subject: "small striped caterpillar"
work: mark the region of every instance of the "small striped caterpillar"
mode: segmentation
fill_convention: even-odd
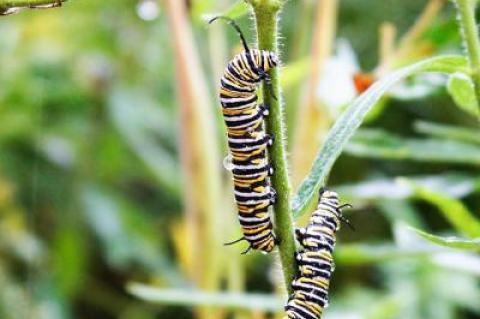
[[[335,192],[322,189],[320,192],[320,197],[317,209],[313,212],[308,225],[304,228],[300,228],[296,229],[295,234],[297,239],[304,249],[294,255],[298,265],[299,273],[296,279],[292,283],[292,287],[294,292],[290,297],[288,302],[285,308],[286,312],[286,319],[317,319],[321,317],[324,308],[328,307],[328,293],[331,276],[334,270],[333,253],[336,240],[336,232],[339,230],[341,221],[345,222],[351,227],[349,221],[342,216],[342,208],[351,206],[349,204],[341,205],[340,206],[338,196]]]
[[[268,252],[272,251],[277,242],[272,230],[272,224],[268,208],[275,201],[276,193],[270,184],[269,176],[274,173],[267,156],[267,147],[273,144],[273,137],[265,132],[264,117],[268,115],[268,106],[258,103],[257,89],[262,81],[268,84],[270,80],[267,72],[279,64],[279,60],[275,53],[268,51],[249,48],[241,30],[234,20],[224,17],[217,17],[209,21],[209,24],[218,19],[226,20],[239,34],[244,50],[233,58],[228,64],[221,79],[220,88],[220,99],[224,119],[227,129],[227,136],[234,184],[235,198],[238,210],[238,216],[244,237],[227,244],[232,244],[244,240],[248,241],[250,245],[244,253],[252,249]]]

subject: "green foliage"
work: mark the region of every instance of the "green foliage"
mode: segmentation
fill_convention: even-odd
[[[418,229],[412,228],[412,230],[422,237],[438,245],[451,248],[455,248],[459,249],[466,250],[480,251],[480,239],[475,239],[471,240],[454,237],[442,237],[427,233]]]
[[[403,40],[427,2],[410,0],[385,2],[374,0],[340,2],[336,34],[315,33],[317,2],[268,0],[242,1],[186,1],[194,43],[181,61],[188,61],[195,53],[200,59],[201,83],[193,82],[205,95],[194,102],[219,120],[207,128],[185,125],[192,113],[178,114],[188,90],[175,79],[193,69],[180,64],[175,45],[180,43],[172,31],[172,13],[167,5],[175,1],[104,1],[68,1],[55,10],[29,10],[0,18],[0,118],[0,318],[23,319],[117,318],[124,319],[184,318],[262,318],[281,311],[287,295],[275,288],[283,285],[279,266],[288,277],[294,274],[293,245],[282,251],[282,263],[275,261],[277,254],[240,256],[243,245],[225,247],[221,244],[239,235],[232,198],[230,176],[224,176],[222,198],[211,207],[221,213],[209,224],[197,210],[213,175],[201,176],[195,184],[183,179],[188,162],[194,173],[205,158],[186,158],[181,146],[187,132],[215,132],[207,141],[225,146],[223,125],[216,95],[219,77],[227,61],[240,49],[237,35],[221,23],[210,29],[203,18],[218,13],[237,19],[251,46],[278,50],[283,65],[274,76],[275,101],[267,88],[261,93],[273,106],[268,130],[277,132],[274,162],[282,168],[275,186],[282,199],[281,216],[289,213],[280,231],[291,232],[290,217],[302,225],[315,203],[318,188],[324,185],[338,192],[343,202],[354,206],[345,212],[357,230],[341,229],[335,254],[336,269],[331,285],[331,304],[324,317],[349,318],[470,319],[479,317],[480,235],[480,140],[474,66],[470,49],[464,56],[454,6],[446,6],[423,25],[407,51]],[[332,37],[332,52],[338,39],[349,43],[352,63],[344,71],[339,49],[321,65],[326,75],[318,81],[333,95],[352,99],[332,106],[318,88],[313,91],[314,109],[320,128],[312,128],[311,139],[320,151],[297,144],[296,131],[307,119],[293,117],[305,104],[311,66],[309,60],[315,35],[323,41]],[[290,194],[289,171],[295,171],[294,158],[311,152],[318,155],[297,194]],[[394,23],[397,36],[389,53],[378,59],[379,42],[389,48],[383,37],[377,37],[379,26],[386,21]],[[354,99],[352,77],[356,71],[380,77],[368,90]],[[198,261],[211,255],[218,251],[213,291],[200,288],[210,277]],[[252,3],[260,10],[259,30],[249,18]],[[141,12],[145,3],[157,13],[153,20],[143,20]],[[213,150],[209,143],[192,144],[200,154],[211,155]],[[193,201],[187,186],[198,185],[200,196]],[[277,30],[271,20],[283,4]],[[224,172],[220,158],[214,164],[215,173]],[[212,243],[194,232],[211,234]],[[392,57],[391,64],[379,60]]]
[[[461,73],[457,74],[457,73],[450,76],[448,81],[447,88],[448,91],[459,108],[475,116],[479,116],[479,107],[476,99],[474,85],[470,78],[464,74]]]
[[[444,57],[439,57],[419,62],[413,65],[397,71],[374,84],[371,88],[354,101],[335,123],[328,135],[314,162],[310,173],[304,180],[298,189],[298,195],[293,201],[292,208],[295,217],[301,216],[312,204],[315,200],[319,189],[324,184],[327,177],[336,160],[341,153],[343,148],[361,124],[363,119],[387,91],[395,84],[399,81],[409,76],[424,72],[433,72],[450,73],[462,71],[469,73],[465,70],[466,62],[464,58],[456,56],[446,56]]]

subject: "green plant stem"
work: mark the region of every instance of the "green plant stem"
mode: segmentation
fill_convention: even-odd
[[[59,4],[66,1],[67,0],[0,0],[0,9],[4,9],[22,7],[35,6],[44,5],[55,4]]]
[[[288,292],[292,293],[291,284],[296,271],[294,256],[295,248],[295,243],[293,233],[293,225],[290,207],[290,193],[291,189],[287,166],[286,147],[286,140],[283,114],[284,114],[281,102],[279,79],[279,68],[274,68],[270,73],[271,81],[271,85],[264,85],[264,102],[270,106],[270,114],[266,121],[267,131],[275,136],[275,141],[269,152],[270,161],[275,171],[271,179],[272,187],[277,191],[277,199],[274,206],[275,222],[275,233],[279,240],[279,251],[283,272],[285,282]],[[278,53],[277,36],[277,17],[280,11],[283,1],[273,0],[252,0],[255,16],[259,48]]]
[[[464,43],[466,49],[472,74],[471,75],[475,88],[475,92],[478,104],[480,106],[480,44],[478,31],[475,16],[475,9],[477,4],[477,0],[456,0],[459,17],[459,22]]]

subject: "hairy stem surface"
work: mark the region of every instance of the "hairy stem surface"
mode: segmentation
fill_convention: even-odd
[[[278,68],[274,68],[270,73],[271,81],[271,85],[264,85],[264,100],[270,107],[270,114],[266,121],[267,131],[275,136],[275,141],[269,152],[270,161],[275,171],[271,179],[273,188],[277,191],[277,200],[274,206],[275,222],[275,233],[279,240],[279,251],[285,283],[289,293],[292,293],[291,283],[294,278],[295,272],[295,263],[294,259],[295,245],[293,233],[293,225],[290,208],[290,193],[291,187],[288,172],[286,150],[286,140],[283,113],[283,108],[281,101],[279,79],[279,72]],[[254,9],[258,40],[258,44],[260,49],[278,52],[277,37],[277,18],[283,2],[276,0],[258,0],[256,1],[251,1]]]
[[[477,5],[477,0],[455,0],[459,16],[459,22],[464,44],[466,48],[472,74],[471,75],[475,88],[475,92],[478,104],[480,105],[480,47],[479,36],[475,16],[475,9]]]

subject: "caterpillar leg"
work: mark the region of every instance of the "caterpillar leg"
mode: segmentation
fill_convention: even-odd
[[[274,169],[272,165],[270,164],[268,164],[268,176],[272,176],[274,173]]]
[[[269,115],[270,107],[268,104],[262,103],[263,104],[259,104],[258,109],[262,114],[265,117]]]
[[[305,238],[306,230],[305,228],[296,228],[295,231],[295,236],[298,242],[301,243],[303,242]]]
[[[277,193],[276,193],[275,189],[271,188],[270,195],[270,204],[275,204],[276,202],[277,197]]]
[[[272,146],[275,141],[275,136],[272,132],[271,134],[268,134],[268,137],[269,139],[267,143],[268,146]]]
[[[259,76],[260,74],[260,79],[264,81],[265,85],[267,85],[270,89],[270,90],[272,97],[276,100],[278,100],[276,96],[274,94],[272,88],[272,84],[270,75],[268,73],[261,71],[263,70],[258,70]]]

